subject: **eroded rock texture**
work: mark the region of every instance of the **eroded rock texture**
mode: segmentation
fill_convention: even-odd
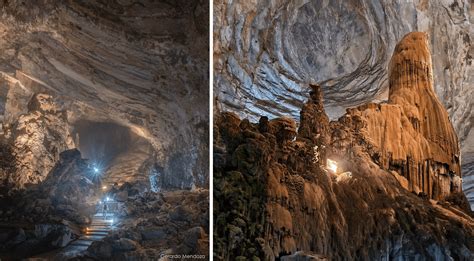
[[[279,118],[269,121],[264,117],[256,125],[246,120],[241,120],[233,113],[218,114],[215,121],[214,168],[215,196],[214,213],[215,250],[214,257],[219,260],[248,259],[258,257],[265,260],[271,260],[301,251],[312,253],[319,258],[325,257],[331,260],[432,259],[438,258],[467,260],[473,257],[474,246],[471,239],[474,235],[474,219],[464,195],[458,192],[451,193],[447,201],[434,201],[421,194],[417,195],[402,187],[395,174],[385,170],[380,162],[373,158],[373,145],[363,140],[364,134],[352,126],[361,126],[362,120],[358,117],[343,117],[337,122],[329,123],[324,111],[318,86],[313,86],[311,98],[301,111],[301,122],[313,127],[296,130],[294,121],[286,118]],[[327,171],[325,160],[330,158],[338,162],[339,172]]]
[[[472,36],[474,32],[471,3],[466,0],[450,0],[378,1],[366,0],[336,1],[215,1],[214,14],[214,53],[216,106],[223,111],[234,111],[241,117],[256,120],[261,116],[266,116],[270,119],[284,115],[299,119],[299,111],[307,97],[306,83],[319,83],[324,91],[326,111],[332,120],[344,114],[346,108],[360,105],[372,101],[388,100],[388,88],[389,84],[387,67],[396,44],[406,34],[413,31],[423,31],[430,35],[429,41],[433,56],[434,89],[441,102],[447,110],[460,141],[464,174],[472,173],[472,164],[474,160],[473,103],[474,88],[472,59],[474,52],[472,45]],[[474,192],[474,178],[466,177],[464,185],[467,194]]]
[[[417,193],[422,192],[431,198],[441,199],[453,192],[461,192],[460,153],[457,136],[446,112],[434,93],[431,61],[431,57],[426,34],[417,32],[406,35],[396,47],[390,65],[390,79],[389,100],[387,104],[368,104],[350,110],[334,127],[352,126],[352,131],[359,134],[363,141],[371,146],[371,155],[382,168],[398,173],[406,189]],[[342,145],[338,148],[339,152],[347,149]]]
[[[11,148],[12,163],[15,167],[15,171],[5,171],[2,175],[6,180],[8,187],[23,188],[29,184],[37,184],[43,181],[47,176],[59,159],[60,153],[75,146],[70,134],[66,113],[52,96],[40,93],[33,96],[28,104],[28,112],[18,117],[18,119],[9,126],[5,127],[7,142]]]
[[[6,1],[1,3],[0,36],[0,108],[2,125],[12,124],[19,116],[28,112],[28,102],[35,93],[48,93],[62,102],[62,109],[67,111],[68,121],[72,125],[81,120],[111,123],[125,126],[152,145],[154,158],[152,162],[164,168],[164,175],[180,175],[197,186],[207,186],[208,182],[208,9],[208,1],[67,1],[46,0],[38,2]],[[182,167],[178,169],[174,166],[177,159]],[[193,184],[184,184],[189,188]]]
[[[312,84],[309,99],[300,112],[300,125],[297,130],[295,120],[282,117],[271,120],[264,116],[255,125],[247,119],[241,121],[237,115],[229,112],[218,114],[215,121],[214,168],[215,194],[214,214],[215,226],[215,258],[223,260],[258,257],[267,260],[288,256],[311,255],[332,260],[408,260],[451,259],[468,260],[474,258],[474,215],[461,189],[459,155],[460,151],[456,134],[446,111],[437,98],[433,88],[431,58],[426,33],[414,32],[405,36],[395,48],[389,67],[389,101],[381,104],[369,103],[350,110],[336,121],[330,122],[325,112],[320,87]]]

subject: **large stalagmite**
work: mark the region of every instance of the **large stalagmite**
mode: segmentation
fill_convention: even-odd
[[[389,99],[388,104],[369,104],[348,110],[349,117],[359,116],[363,123],[355,127],[362,135],[365,141],[374,146],[373,158],[377,159],[382,168],[393,172],[406,188],[412,191],[426,193],[429,197],[437,199],[443,198],[453,192],[461,192],[460,153],[457,137],[446,111],[434,92],[433,85],[432,63],[426,33],[415,32],[407,35],[398,43],[394,51],[389,67]]]

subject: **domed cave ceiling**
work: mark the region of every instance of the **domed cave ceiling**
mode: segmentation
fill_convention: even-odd
[[[195,186],[208,187],[208,44],[208,5],[206,1],[65,1],[43,0],[34,2],[18,1],[3,1],[0,5],[2,12],[0,22],[0,120],[3,129],[11,128],[20,115],[28,113],[28,104],[35,93],[45,93],[53,98],[58,109],[64,111],[69,133],[67,145],[61,145],[63,149],[78,147],[83,151],[82,155],[96,161],[91,150],[123,155],[125,145],[135,150],[136,162],[145,163],[147,169],[141,169],[143,174],[158,170],[178,181],[170,186],[189,188]],[[115,130],[108,139],[107,130]],[[110,146],[108,148],[91,148],[95,146]]]
[[[406,34],[413,31],[425,32],[429,35],[433,66],[434,89],[447,111],[459,139],[461,150],[463,189],[469,200],[474,206],[474,157],[473,104],[474,88],[472,59],[474,55],[472,18],[473,8],[468,1],[455,0],[415,1],[375,1],[365,0],[343,1],[214,1],[214,53],[215,81],[214,88],[216,111],[234,111],[242,118],[246,117],[254,121],[261,116],[272,118],[289,115],[297,121],[303,103],[308,97],[307,83],[316,83],[322,86],[326,112],[332,121],[344,114],[346,109],[370,102],[385,102],[388,97],[388,64],[396,43]]]

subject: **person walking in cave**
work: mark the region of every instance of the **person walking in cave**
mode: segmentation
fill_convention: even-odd
[[[107,204],[104,200],[103,213],[104,220],[106,220],[107,216]]]

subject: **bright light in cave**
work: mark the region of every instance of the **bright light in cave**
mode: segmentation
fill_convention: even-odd
[[[100,170],[96,167],[93,168],[93,169],[95,173],[98,173],[99,171]]]
[[[102,189],[105,190],[107,189],[107,186],[103,186]]]
[[[338,172],[337,171],[337,162],[333,160],[329,159],[327,159],[327,168],[334,173]]]

